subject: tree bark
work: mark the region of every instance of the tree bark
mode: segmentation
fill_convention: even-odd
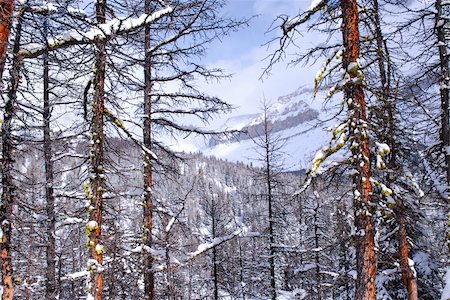
[[[106,43],[97,37],[95,44],[96,48],[94,97],[93,102],[93,112],[91,128],[91,161],[92,175],[90,181],[89,208],[89,222],[87,226],[89,252],[91,261],[88,267],[91,273],[90,281],[88,284],[88,292],[93,296],[95,300],[101,300],[103,295],[104,276],[103,273],[103,253],[104,247],[102,243],[103,205],[103,193],[105,189],[104,160],[104,141],[105,137],[104,130],[105,100],[105,83],[106,61]],[[105,23],[106,0],[97,0],[96,5],[96,16],[98,24]]]
[[[216,247],[213,247],[212,252],[213,258],[212,256],[213,264],[213,282],[214,286],[213,299],[215,300],[219,300],[218,277],[218,268],[217,251]],[[216,230],[217,225],[216,223],[217,219],[215,197],[210,184],[209,188],[211,199],[211,219],[212,235],[212,239],[215,239],[217,236]]]
[[[152,192],[153,182],[153,169],[152,171],[153,158],[146,153],[144,154],[144,243],[146,247],[144,251],[144,298],[147,300],[151,300],[155,299],[155,287],[153,267],[153,260],[152,255],[148,251],[152,246],[153,214],[152,216],[153,206]],[[145,115],[143,132],[144,146],[148,149],[152,150],[152,107],[151,92],[152,88],[151,73],[151,67],[152,67],[150,50],[151,46],[151,38],[150,25],[145,26],[145,44],[144,49],[145,53],[144,72],[144,115]],[[151,14],[151,0],[145,0],[145,14]]]
[[[22,28],[22,18],[19,14],[13,50],[13,61],[10,73],[10,84],[7,95],[4,111],[4,119],[2,125],[2,156],[1,160],[2,170],[2,193],[0,209],[1,243],[2,281],[3,291],[2,300],[11,300],[14,296],[13,273],[11,245],[12,225],[12,213],[15,200],[15,194],[14,196],[15,186],[13,176],[14,154],[14,143],[12,123],[14,117],[17,99],[17,92],[20,79],[21,59],[19,55],[20,43]]]
[[[416,275],[409,264],[409,255],[406,225],[406,220],[404,214],[405,207],[402,202],[396,205],[395,212],[399,226],[398,236],[399,246],[399,250],[400,264],[402,273],[402,277],[403,281],[408,293],[408,300],[418,300],[418,293],[417,280]]]
[[[449,62],[447,50],[447,42],[445,36],[444,24],[440,24],[445,20],[442,17],[442,0],[436,0],[435,4],[437,13],[436,16],[436,33],[437,33],[440,62],[440,87],[441,109],[441,139],[443,152],[445,156],[445,166],[446,180],[447,204],[450,203],[450,140],[449,107],[449,91],[450,81],[448,65]],[[447,228],[447,235],[446,240],[450,241],[450,228]],[[450,250],[450,242],[448,242],[448,246]]]
[[[355,212],[355,224],[357,231],[356,237],[357,267],[357,274],[355,300],[376,300],[376,287],[375,283],[376,269],[376,261],[374,237],[374,224],[371,215],[372,186],[370,182],[371,176],[370,152],[368,134],[368,124],[366,114],[366,105],[363,88],[361,84],[362,76],[358,66],[358,61],[360,49],[359,18],[357,0],[342,0],[341,3],[343,21],[342,22],[343,45],[345,50],[343,60],[343,66],[350,78],[345,89],[346,98],[349,106],[350,122],[350,138],[358,144],[358,147],[352,147],[354,169],[358,171],[354,178],[354,188],[355,196],[354,200]]]
[[[47,264],[46,275],[46,299],[57,299],[56,280],[56,261],[55,238],[55,224],[56,220],[55,213],[55,199],[53,189],[53,185],[54,181],[53,174],[52,147],[50,123],[51,113],[49,83],[49,70],[48,51],[45,51],[43,57],[43,101],[44,145],[45,173],[46,183],[45,187],[47,222],[47,234],[46,257]],[[44,23],[44,39],[47,40],[48,30],[48,22],[45,16]]]
[[[13,18],[14,4],[14,0],[0,0],[0,81],[1,81],[4,69],[6,58],[6,53],[8,45],[8,40],[11,26]]]

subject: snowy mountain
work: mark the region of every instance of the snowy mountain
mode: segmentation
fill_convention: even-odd
[[[307,88],[301,87],[294,92],[280,97],[274,102],[269,104],[268,115],[270,126],[271,134],[277,135],[280,139],[284,141],[283,151],[285,154],[285,167],[290,170],[296,170],[308,168],[312,156],[322,147],[326,144],[330,137],[330,135],[326,128],[333,124],[329,122],[324,122],[330,114],[326,111],[312,108],[309,104],[315,98],[312,90]],[[262,111],[252,114],[235,116],[227,120],[221,129],[235,130],[239,130],[243,132],[231,138],[220,139],[216,138],[210,139],[208,147],[202,151],[206,154],[233,161],[255,162],[258,158],[258,153],[255,145],[252,139],[257,139],[263,132],[263,122],[264,116]],[[315,100],[319,103],[324,94],[319,92]]]

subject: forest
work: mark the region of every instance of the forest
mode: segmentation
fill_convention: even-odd
[[[257,16],[235,17],[222,12],[232,0],[80,0],[0,0],[1,178],[0,219],[0,254],[1,270],[0,299],[83,299],[90,300],[113,299],[240,299],[303,300],[450,299],[450,215],[449,210],[450,166],[449,72],[450,0],[314,0],[303,10],[299,1],[290,1],[292,15],[278,15],[267,30],[275,35],[267,40],[267,57],[260,78],[269,78],[279,64],[287,61],[292,69],[309,66],[309,72],[317,72],[314,82],[308,83],[316,99],[332,110],[327,142],[312,156],[307,169],[292,170],[283,165],[285,139],[277,133],[281,125],[272,120],[270,101],[264,102],[257,124],[252,124],[251,130],[214,129],[211,120],[234,109],[228,100],[208,94],[197,81],[226,81],[231,75],[224,69],[212,67],[204,59],[211,45],[226,44],[229,36],[250,27]],[[191,136],[201,137],[213,144],[248,137],[254,145],[254,163],[233,162],[196,152],[175,151],[166,139],[184,139]],[[314,45],[304,40],[306,34],[315,34]],[[311,141],[306,140],[295,146],[299,149]],[[314,111],[303,116],[316,119]]]

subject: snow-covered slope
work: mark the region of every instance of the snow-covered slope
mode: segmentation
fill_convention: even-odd
[[[308,104],[313,98],[313,94],[312,90],[305,88],[299,88],[298,90],[290,94],[280,97],[269,106],[268,117],[270,121],[271,133],[280,137],[284,144],[283,148],[285,165],[287,169],[294,170],[305,169],[309,167],[309,163],[316,152],[328,142],[330,135],[326,128],[333,124],[323,122],[329,114],[324,111],[313,109]],[[263,111],[252,114],[237,116],[228,119],[223,126],[223,129],[234,129],[244,131],[235,137],[226,139],[211,139],[207,148],[202,151],[206,154],[234,161],[241,161],[256,164],[258,164],[258,150],[252,139],[255,139],[263,133]],[[316,101],[320,101],[321,96],[320,92]]]

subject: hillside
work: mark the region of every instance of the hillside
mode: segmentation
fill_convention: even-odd
[[[317,151],[324,146],[331,137],[330,133],[326,129],[330,126],[334,125],[333,122],[324,122],[330,114],[329,111],[313,109],[309,104],[314,99],[313,90],[302,87],[292,93],[282,96],[270,104],[268,114],[271,134],[278,136],[284,143],[283,150],[284,154],[284,165],[289,170],[296,170],[305,169],[309,167],[310,162]],[[253,139],[257,138],[263,134],[263,112],[259,111],[249,115],[240,115],[229,118],[222,126],[222,130],[239,130],[243,132],[232,137],[224,139],[211,138],[206,148],[200,150],[205,154],[232,161],[242,161],[248,163],[256,163],[257,153]],[[320,99],[323,95],[323,92],[316,97]]]

